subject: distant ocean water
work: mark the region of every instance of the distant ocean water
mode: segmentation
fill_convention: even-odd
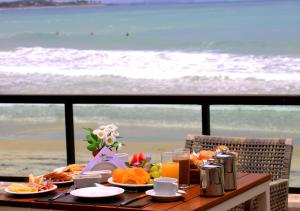
[[[0,93],[31,93],[37,90],[42,93],[64,92],[69,93],[116,93],[120,92],[135,93],[168,93],[170,89],[178,93],[209,93],[214,92],[239,93],[300,93],[300,87],[300,38],[299,17],[300,1],[247,1],[242,1],[169,4],[123,5],[67,8],[9,9],[0,11],[0,72],[1,78]],[[97,88],[95,86],[103,77],[111,82]],[[219,83],[220,90],[210,88],[212,83]],[[66,86],[64,90],[56,90],[56,86]],[[124,89],[120,90],[115,83],[121,83]],[[244,89],[239,89],[243,84],[247,84]],[[31,86],[27,86],[29,80],[31,80]],[[134,90],[134,85],[139,90]],[[64,83],[57,78],[63,79]]]

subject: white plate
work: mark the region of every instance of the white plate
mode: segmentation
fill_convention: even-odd
[[[88,198],[99,198],[116,196],[121,194],[124,193],[124,189],[123,188],[115,187],[89,187],[85,188],[82,188],[71,191],[71,193],[70,194],[77,197]]]
[[[153,198],[153,199],[161,201],[173,201],[177,200],[187,192],[180,190],[176,193],[176,195],[169,196],[165,195],[157,195],[153,189],[149,190],[148,189],[145,193]]]
[[[9,191],[8,187],[7,186],[4,190],[6,193],[18,195],[32,195],[44,193],[52,191],[58,188],[57,187],[56,185],[52,185],[54,186],[50,189],[45,190],[37,192],[15,192]]]
[[[126,184],[114,182],[112,177],[110,177],[107,182],[113,185],[119,186],[122,187],[138,187],[136,188],[141,187],[151,187],[154,185],[152,184]]]
[[[70,180],[68,181],[54,182],[52,181],[53,184],[58,185],[67,184],[75,182],[72,180]]]
[[[60,167],[53,170],[53,171],[58,172],[63,172],[63,171],[66,167],[67,166],[63,167]]]

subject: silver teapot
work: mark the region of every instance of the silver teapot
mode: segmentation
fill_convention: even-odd
[[[216,160],[212,159],[208,159],[208,161],[201,165],[200,168],[200,195],[205,196],[222,196],[224,193],[224,169],[223,165],[216,163]]]
[[[237,188],[236,171],[236,161],[237,159],[235,154],[231,152],[229,152],[227,148],[224,148],[222,149],[213,155],[213,158],[217,160],[219,164],[220,164],[224,165],[224,190],[227,191],[235,190]]]

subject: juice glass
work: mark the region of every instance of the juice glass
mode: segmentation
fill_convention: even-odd
[[[174,160],[174,152],[163,152],[162,155],[162,159],[161,157],[162,163],[162,177],[169,177],[179,179],[179,163]]]
[[[190,181],[190,149],[182,148],[178,149],[176,149],[174,153],[174,157],[173,159],[174,161],[179,163],[179,179],[178,177],[179,184],[179,188],[182,189],[186,189],[189,187]]]

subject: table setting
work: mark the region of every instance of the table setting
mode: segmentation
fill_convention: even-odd
[[[162,206],[183,203],[187,200],[194,197],[219,197],[227,194],[226,191],[234,191],[237,187],[236,160],[238,154],[230,152],[229,148],[225,146],[219,146],[213,151],[208,151],[190,152],[190,149],[180,148],[161,153],[161,160],[158,162],[152,162],[150,153],[137,152],[133,154],[131,158],[124,152],[121,153],[117,151],[125,145],[121,143],[117,127],[113,123],[96,129],[86,128],[88,134],[85,138],[88,144],[87,149],[92,152],[93,158],[86,164],[71,164],[65,167],[59,167],[50,172],[38,176],[30,175],[27,183],[13,183],[4,188],[7,198],[35,198],[35,203],[44,203],[48,206],[89,205],[98,206],[129,207],[138,209],[158,203]]]

